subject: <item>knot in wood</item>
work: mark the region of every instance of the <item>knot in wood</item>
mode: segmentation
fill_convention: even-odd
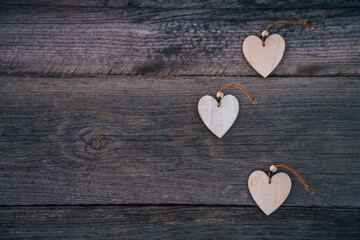
[[[91,147],[94,149],[100,149],[102,148],[104,144],[103,140],[99,137],[94,137],[91,141]]]

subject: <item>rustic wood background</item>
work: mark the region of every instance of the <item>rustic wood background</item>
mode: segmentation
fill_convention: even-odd
[[[335,0],[274,1],[188,0],[57,1],[0,1],[0,239],[250,239],[360,239],[360,2]],[[292,173],[293,187],[287,200],[278,210],[268,217],[256,206],[247,189],[247,180],[250,173],[257,169],[265,171],[274,163],[286,164],[298,171],[316,192],[311,197]],[[197,101],[205,94],[214,94],[226,82],[240,82],[246,85],[259,102],[254,106],[236,88],[226,90],[240,100],[240,115],[232,128],[220,141],[203,125],[197,112]],[[311,32],[303,26],[277,25],[269,31],[283,35],[286,42],[284,58],[269,78],[263,79],[247,63],[242,53],[242,41],[250,34],[259,35],[266,26],[277,20],[307,20],[315,30]]]

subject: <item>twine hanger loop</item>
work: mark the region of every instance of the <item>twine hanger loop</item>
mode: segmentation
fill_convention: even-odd
[[[244,94],[248,96],[253,103],[254,104],[258,103],[257,102],[255,98],[256,97],[253,97],[247,88],[243,85],[239,83],[228,83],[224,85],[217,94],[218,107],[220,107],[221,103],[221,100],[224,96],[224,90],[230,86],[232,86],[236,87],[240,89],[244,92]]]
[[[262,43],[264,47],[265,45],[265,37],[266,37],[269,35],[268,31],[270,28],[271,27],[275,25],[280,23],[291,24],[298,24],[306,26],[311,32],[313,29],[308,23],[306,19],[304,22],[285,21],[280,21],[270,24],[262,33]]]
[[[300,174],[299,174],[295,171],[289,167],[285,165],[281,164],[277,164],[279,165],[272,165],[268,174],[268,180],[270,185],[271,181],[271,172],[275,173],[276,172],[278,167],[281,167],[289,170],[293,172],[295,175],[302,183],[305,187],[308,192],[312,195],[314,194],[314,191],[310,189],[310,187],[305,181]]]

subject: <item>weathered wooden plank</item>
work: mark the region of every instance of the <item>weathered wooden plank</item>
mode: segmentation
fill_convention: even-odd
[[[271,76],[359,76],[360,72],[358,65],[360,61],[360,34],[359,30],[360,14],[359,8],[344,8],[324,9],[324,5],[315,4],[314,8],[290,9],[283,8],[277,9],[215,8],[200,9],[184,8],[111,8],[101,7],[81,8],[71,7],[6,5],[1,6],[0,21],[0,72],[7,73],[75,74],[80,75],[113,74],[140,75],[224,75],[259,76],[246,61],[242,52],[242,43],[246,37],[253,34],[259,35],[266,26],[275,21],[282,20],[300,20],[309,19],[315,30],[311,32],[303,26],[277,26],[272,28],[270,32],[282,34],[286,42],[286,51],[283,59]]]
[[[356,208],[337,208],[333,209],[325,208],[283,207],[269,217],[268,217],[255,207],[183,206],[133,206],[57,207],[0,207],[0,235],[1,239],[91,239],[222,239],[351,239],[360,239],[360,210]]]
[[[298,171],[316,191],[312,198],[292,174],[293,188],[284,206],[359,206],[360,111],[359,78],[271,78],[264,80],[253,77],[165,77],[161,78],[132,76],[56,78],[18,76],[1,76],[0,81],[0,201],[0,205],[33,204],[180,203],[254,205],[247,188],[247,179],[251,172],[257,169],[266,171],[271,164],[278,163],[286,164]],[[205,94],[215,94],[225,82],[242,82],[259,101],[255,106],[237,89],[227,89],[225,93],[236,95],[240,102],[239,116],[232,128],[222,139],[218,139],[203,124],[197,112],[197,102]],[[104,143],[100,149],[93,149],[91,140],[99,136]]]
[[[355,0],[350,1],[346,0],[335,0],[331,1],[323,0],[309,0],[295,1],[265,0],[260,2],[256,1],[245,1],[223,0],[209,0],[205,1],[199,0],[178,0],[174,1],[154,0],[137,0],[115,1],[91,0],[92,1],[70,0],[15,0],[3,0],[0,4],[7,5],[28,5],[33,6],[37,5],[46,6],[56,6],[79,7],[127,7],[134,8],[132,7],[143,8],[238,8],[247,9],[254,8],[258,9],[275,8],[285,8],[289,9],[300,8],[333,8],[356,7],[360,7],[360,3]]]

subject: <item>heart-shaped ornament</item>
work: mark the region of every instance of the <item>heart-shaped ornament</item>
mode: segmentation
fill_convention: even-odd
[[[244,40],[243,47],[243,52],[245,57],[251,66],[261,75],[265,78],[274,70],[281,60],[283,56],[285,49],[285,42],[281,35],[273,34],[266,38],[265,42],[265,46],[263,46],[262,41],[259,37],[253,35],[248,37]]]
[[[291,189],[291,179],[286,173],[282,172],[275,174],[271,179],[271,184],[269,182],[267,174],[262,171],[258,170],[255,171],[249,176],[248,183],[249,190],[255,202],[266,215],[269,215],[282,205],[281,204],[285,201],[289,194]]]
[[[202,120],[209,130],[214,133],[217,137],[221,138],[231,127],[235,121],[238,115],[239,109],[239,105],[238,101],[235,97],[231,95],[227,95],[222,98],[220,106],[218,106],[217,100],[211,96],[207,95],[199,99],[198,108],[199,114]]]

